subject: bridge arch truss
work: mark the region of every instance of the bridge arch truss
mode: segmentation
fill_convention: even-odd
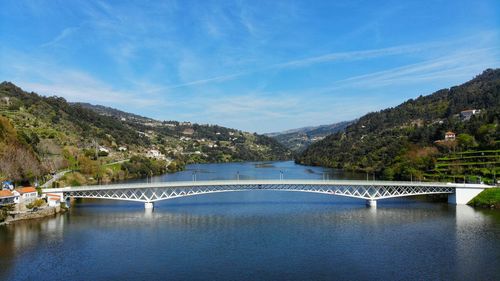
[[[89,198],[134,201],[149,203],[176,198],[197,195],[224,192],[230,192],[256,190],[267,190],[301,192],[307,192],[341,196],[368,200],[372,202],[378,200],[399,197],[433,194],[454,194],[456,187],[450,184],[438,183],[379,182],[349,181],[208,181],[204,182],[177,182],[142,184],[123,184],[52,189],[46,189],[42,192],[60,192],[65,199],[69,197],[78,198]]]

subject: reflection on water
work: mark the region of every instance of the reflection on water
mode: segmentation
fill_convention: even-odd
[[[232,280],[384,280],[388,279],[415,280],[455,279],[460,280],[495,280],[500,274],[500,212],[492,210],[476,210],[467,206],[453,206],[443,203],[431,203],[409,199],[399,199],[380,201],[377,208],[366,208],[362,200],[318,194],[271,191],[245,191],[234,193],[222,193],[174,199],[157,203],[153,212],[144,210],[143,204],[131,202],[91,200],[75,201],[69,213],[46,219],[0,227],[0,280],[48,279],[57,271],[57,279],[86,280],[113,280],[117,279],[138,280],[205,280],[209,279]],[[217,175],[213,170],[205,168],[207,175]],[[249,176],[252,171],[241,172]],[[314,174],[321,177],[321,170]],[[30,270],[25,269],[29,260]],[[300,166],[304,174],[309,173]]]
[[[265,191],[236,192],[177,199],[158,203],[154,212],[144,211],[141,204],[114,201],[86,200],[75,204],[71,213],[48,219],[1,228],[2,272],[6,279],[45,278],[47,272],[64,267],[60,277],[81,280],[114,279],[125,276],[131,280],[154,279],[190,279],[206,280],[206,276],[228,280],[250,279],[327,280],[334,276],[343,279],[472,279],[490,280],[499,274],[500,248],[500,220],[491,210],[478,211],[466,206],[455,207],[447,204],[397,200],[379,204],[378,208],[366,208],[360,201],[323,195]],[[30,260],[35,269],[29,272],[23,271],[25,260]],[[120,272],[114,264],[120,264]]]

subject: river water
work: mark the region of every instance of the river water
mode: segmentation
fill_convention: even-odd
[[[142,203],[98,200],[84,200],[73,203],[71,212],[53,217],[0,227],[0,280],[280,280],[500,280],[500,212],[493,210],[477,210],[467,206],[454,206],[415,198],[378,201],[378,208],[367,208],[361,200],[318,194],[259,190],[255,191],[211,194],[174,199],[157,203],[153,213],[146,212]],[[190,165],[186,171],[154,178],[149,181],[172,180],[191,180],[195,175],[198,180],[249,178],[279,179],[282,170],[285,179],[300,178],[338,178],[359,179],[365,176],[328,169],[295,165],[291,162]]]

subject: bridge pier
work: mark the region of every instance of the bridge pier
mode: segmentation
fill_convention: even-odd
[[[154,203],[152,202],[145,202],[145,209],[148,210],[152,210],[154,207]]]
[[[455,193],[448,195],[448,202],[449,204],[460,205],[464,205],[466,204],[484,190],[488,186],[478,185],[474,186],[470,185],[468,186],[457,186],[455,190]]]
[[[377,201],[372,199],[368,199],[370,200],[366,200],[366,205],[370,207],[376,207],[377,205]]]

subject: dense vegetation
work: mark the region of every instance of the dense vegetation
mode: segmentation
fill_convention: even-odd
[[[431,176],[435,179],[447,180],[451,178],[471,180],[481,174],[484,180],[493,180],[499,172],[500,163],[497,152],[500,147],[500,70],[489,69],[470,81],[462,85],[438,91],[430,95],[411,99],[396,107],[368,114],[362,117],[344,131],[329,136],[323,140],[313,144],[297,157],[296,162],[304,164],[326,166],[366,172],[387,179],[427,179]],[[438,159],[457,158],[457,153],[493,151],[493,155],[476,155],[475,162],[487,162],[487,165],[471,167],[463,164],[460,169],[451,169],[443,170],[436,166]],[[461,110],[480,109],[480,113],[473,115],[470,119],[460,116]],[[457,135],[456,140],[443,141],[446,131],[454,131]],[[490,161],[486,161],[482,156],[490,156]]]
[[[80,103],[68,103],[65,99],[58,97],[46,97],[24,91],[10,82],[2,82],[0,86],[0,180],[8,179],[17,181],[36,180],[42,181],[48,173],[69,169],[73,171],[63,178],[64,183],[73,185],[112,181],[133,177],[155,174],[182,169],[186,163],[203,162],[220,162],[254,160],[277,160],[288,159],[292,156],[289,151],[275,140],[268,137],[213,125],[204,125],[173,121],[160,121],[106,107]],[[155,151],[155,155],[151,156],[151,151]]]
[[[165,161],[159,160],[153,160],[146,157],[140,156],[134,156],[127,162],[123,163],[121,169],[125,171],[129,174],[135,177],[145,177],[149,176],[162,174],[167,172],[167,166]]]

